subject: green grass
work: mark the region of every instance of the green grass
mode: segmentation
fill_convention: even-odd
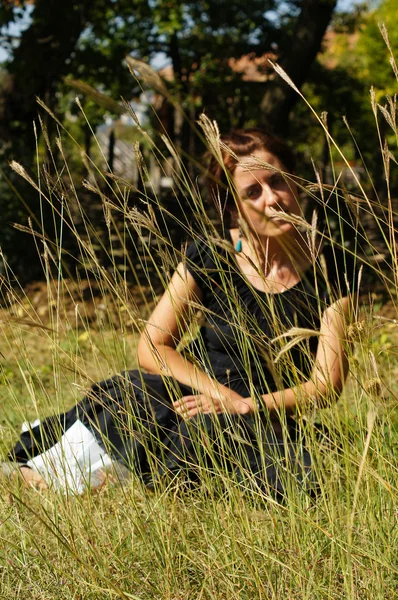
[[[165,488],[149,493],[134,476],[126,487],[109,487],[77,497],[22,489],[17,482],[1,481],[0,577],[2,598],[88,599],[110,598],[240,598],[331,598],[390,599],[397,597],[398,581],[398,494],[397,483],[398,415],[396,402],[398,366],[394,358],[398,335],[389,322],[357,347],[356,357],[352,357],[353,374],[338,405],[319,414],[323,422],[329,426],[331,443],[323,448],[309,435],[308,444],[315,455],[322,488],[315,499],[293,485],[283,506],[255,491],[244,491],[235,483],[225,480],[223,489],[208,476],[199,490],[186,492],[175,481]],[[3,326],[0,350],[4,358],[1,382],[3,448],[16,436],[22,417],[31,419],[54,411],[53,398],[60,398],[60,408],[72,405],[80,391],[87,383],[124,368],[134,352],[136,336],[132,334],[122,342],[118,331],[87,330],[85,335],[60,330],[54,365],[54,341],[47,331],[14,324]],[[381,397],[363,392],[370,378],[366,357],[371,350],[378,357],[380,376],[393,393]],[[85,379],[77,377],[70,367],[78,361],[81,370],[90,375]],[[371,437],[366,453],[366,435]]]

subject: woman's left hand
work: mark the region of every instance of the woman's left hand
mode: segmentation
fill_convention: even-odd
[[[199,413],[213,413],[246,414],[253,410],[249,403],[249,399],[245,399],[234,392],[233,398],[222,397],[218,395],[214,397],[206,394],[199,394],[184,396],[172,404],[176,412],[185,418],[189,418],[193,417]]]

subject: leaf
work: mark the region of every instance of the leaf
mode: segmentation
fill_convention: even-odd
[[[136,79],[137,75],[136,74],[137,71],[140,79],[149,87],[154,89],[166,98],[170,98],[170,94],[168,90],[162,77],[151,67],[145,62],[141,60],[134,58],[130,56],[126,56],[126,61],[130,71]]]
[[[103,108],[119,115],[122,115],[126,113],[125,107],[106,94],[99,91],[87,83],[83,81],[78,79],[73,79],[68,77],[64,78],[64,82],[71,87],[76,90],[81,92],[86,95],[90,97],[92,101]]]

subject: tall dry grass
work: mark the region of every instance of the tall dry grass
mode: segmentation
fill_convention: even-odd
[[[398,569],[396,550],[398,542],[397,431],[397,324],[394,314],[398,272],[393,202],[388,184],[385,198],[370,197],[366,185],[341,154],[356,186],[349,194],[340,183],[341,172],[334,172],[335,184],[325,186],[315,172],[315,182],[295,180],[316,209],[310,219],[297,224],[313,250],[319,237],[361,258],[382,283],[392,308],[389,314],[383,313],[376,293],[359,311],[347,331],[350,376],[341,400],[327,409],[300,415],[319,488],[313,497],[289,469],[285,469],[286,496],[281,504],[255,481],[242,463],[238,479],[225,469],[201,468],[201,485],[187,491],[176,478],[147,490],[134,473],[128,483],[80,494],[26,491],[15,478],[1,480],[0,516],[0,556],[1,598],[162,598],[166,599],[207,598],[391,599],[397,597]],[[33,223],[26,233],[35,237],[43,266],[48,296],[44,313],[24,291],[10,284],[14,277],[6,263],[2,294],[8,309],[2,311],[0,351],[3,357],[1,376],[3,451],[16,437],[20,423],[70,407],[93,382],[136,366],[136,341],[157,298],[176,264],[183,259],[185,249],[172,243],[169,232],[173,218],[185,237],[196,236],[218,249],[226,244],[202,197],[200,187],[190,179],[172,142],[164,137],[161,146],[142,128],[142,136],[161,168],[171,164],[176,205],[182,202],[181,210],[172,213],[151,188],[145,157],[136,145],[136,157],[142,182],[138,190],[85,158],[88,174],[85,186],[102,203],[105,227],[100,236],[89,220],[63,149],[67,130],[58,122],[61,132],[56,142],[62,165],[54,159],[52,170],[39,170],[36,178],[15,163],[14,168],[35,187],[42,206],[51,207],[59,225],[55,241]],[[286,337],[276,322],[275,369],[290,370],[298,382],[289,352],[292,342],[306,344],[306,337],[302,330]],[[77,281],[67,270],[63,242],[66,228],[79,248]],[[241,329],[240,353],[247,355],[256,334],[250,321],[236,309],[235,318]],[[221,147],[216,124],[202,116],[200,126],[209,147],[218,155]],[[365,214],[380,231],[386,249],[381,261],[363,226]],[[189,325],[184,324],[185,341],[192,339],[197,331],[197,303],[192,303]],[[336,232],[329,229],[331,199],[341,241],[333,242]],[[381,139],[387,183],[394,167]],[[224,283],[231,306],[238,306],[226,275]],[[349,204],[350,223],[338,207]],[[386,116],[373,100],[376,119]],[[319,118],[331,147],[336,144]],[[326,210],[325,227],[319,228],[321,212]],[[314,422],[326,433],[315,435]],[[50,155],[53,147],[43,131]],[[134,284],[126,277],[129,268]],[[89,296],[91,309],[83,300]]]

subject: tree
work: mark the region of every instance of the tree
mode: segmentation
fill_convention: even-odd
[[[3,141],[0,163],[3,175],[0,179],[1,197],[1,246],[12,266],[25,276],[32,277],[37,275],[30,261],[35,261],[36,252],[26,239],[21,244],[17,241],[21,234],[10,227],[13,221],[26,223],[26,215],[36,217],[40,214],[45,229],[50,236],[57,225],[51,206],[45,205],[40,207],[36,192],[14,175],[7,165],[14,158],[31,172],[35,159],[36,140],[32,126],[39,112],[37,97],[41,98],[51,110],[63,118],[61,109],[70,110],[70,103],[65,102],[64,76],[84,77],[88,81],[116,95],[124,92],[130,97],[133,87],[131,77],[123,60],[126,53],[135,48],[145,52],[147,45],[146,15],[148,3],[140,0],[133,2],[122,0],[110,3],[106,0],[84,0],[80,2],[71,0],[61,3],[51,0],[36,0],[31,15],[31,23],[21,34],[18,42],[3,37],[3,42],[11,52],[2,81],[0,96],[0,135]],[[8,2],[0,7],[0,24],[4,26],[22,20],[25,3]],[[52,130],[56,123],[42,112],[42,116],[49,131],[49,139],[53,142]],[[134,32],[129,31],[129,23],[137,23]],[[37,123],[36,131],[40,137],[40,127]],[[23,210],[20,202],[21,196],[24,204]],[[15,188],[20,191],[19,195],[14,193]],[[96,115],[102,113],[97,108]]]
[[[286,72],[297,87],[301,88],[308,77],[311,67],[320,49],[325,32],[331,20],[337,0],[304,0],[298,4],[301,9],[289,42],[281,53],[279,64]],[[280,133],[285,133],[288,129],[289,115],[298,98],[297,94],[286,82],[279,78],[275,78],[267,88],[261,103],[263,115],[262,120],[268,127]]]
[[[371,193],[379,193],[382,198],[385,193],[385,181],[382,153],[380,149],[374,114],[371,104],[369,92],[373,88],[375,101],[383,107],[385,103],[390,111],[388,96],[393,98],[397,87],[397,78],[390,62],[391,55],[379,27],[384,23],[389,35],[392,52],[398,52],[398,33],[395,25],[396,17],[396,3],[392,0],[384,0],[374,9],[370,10],[366,3],[358,5],[355,14],[340,15],[334,20],[325,51],[320,56],[316,67],[312,72],[304,89],[315,104],[318,111],[327,110],[332,134],[339,146],[343,147],[348,157],[354,160],[359,165],[364,161],[370,179],[363,182]],[[378,111],[378,124],[382,145],[386,138],[396,149],[396,132],[387,123],[382,113]],[[396,185],[393,171],[391,171],[391,185]],[[354,145],[352,137],[357,141]],[[350,129],[349,133],[346,122]]]
[[[105,0],[90,0],[59,2],[55,0],[35,0],[31,24],[21,35],[19,43],[12,51],[12,58],[7,63],[8,79],[2,91],[2,109],[0,113],[0,134],[3,139],[13,139],[13,150],[16,157],[21,151],[21,147],[30,149],[34,147],[32,124],[38,113],[36,98],[41,98],[53,109],[57,109],[57,92],[64,77],[71,74],[76,78],[84,78],[87,82],[102,86],[109,92],[118,93],[131,89],[131,79],[122,61],[127,52],[139,48],[145,57],[147,51],[146,34],[148,30],[145,20],[148,4],[139,0],[133,3],[122,0],[110,3]],[[20,14],[20,8],[9,4],[0,8],[0,23],[6,23]],[[128,29],[133,23],[136,27],[127,35]]]
[[[368,12],[359,33],[356,49],[356,59],[358,63],[358,67],[359,75],[376,88],[376,95],[379,99],[387,94],[392,95],[396,94],[397,86],[397,77],[391,67],[390,60],[391,55],[386,43],[379,28],[384,25],[388,35],[392,50],[396,58],[398,54],[398,30],[396,25],[397,9],[397,3],[393,0],[382,0],[376,8]]]
[[[126,2],[122,0],[110,3],[105,0],[68,1],[60,4],[54,0],[36,0],[30,27],[24,32],[9,64],[10,83],[3,92],[3,110],[0,114],[0,131],[5,139],[17,131],[33,139],[24,129],[30,128],[37,110],[34,96],[39,96],[51,105],[55,102],[55,93],[63,77],[69,74],[113,94],[128,93],[127,72],[123,67],[123,56],[129,51],[149,60],[162,51],[172,62],[175,92],[179,92],[181,104],[186,107],[201,103],[206,110],[219,108],[214,117],[232,116],[224,98],[241,113],[240,124],[247,120],[247,111],[238,97],[248,98],[252,93],[261,106],[254,106],[255,117],[281,131],[285,129],[289,113],[296,99],[293,91],[278,78],[264,84],[265,91],[245,85],[239,75],[231,69],[230,60],[252,52],[259,56],[278,46],[279,62],[299,88],[304,83],[336,4],[336,0],[292,0],[285,2],[274,0],[221,0],[217,2],[168,0]],[[12,9],[16,16],[20,9],[9,5],[0,9],[0,23],[11,20]],[[288,15],[278,21],[274,15],[282,7],[289,7]]]
[[[206,0],[114,0],[71,0],[61,3],[51,0],[35,0],[31,16],[31,25],[22,33],[18,44],[14,44],[1,90],[0,119],[0,134],[7,143],[6,159],[16,158],[29,169],[33,165],[35,140],[32,131],[32,124],[38,114],[37,95],[57,114],[70,111],[64,80],[66,76],[82,80],[118,99],[121,94],[128,99],[139,89],[128,73],[122,58],[129,53],[149,61],[161,52],[171,60],[175,79],[167,84],[193,122],[203,109],[219,122],[222,130],[232,126],[255,125],[265,119],[282,133],[295,99],[294,94],[279,81],[252,84],[231,68],[231,60],[251,53],[260,56],[276,47],[280,62],[300,87],[304,82],[334,8],[335,0],[291,0],[282,2],[278,0],[219,0],[213,3]],[[0,24],[7,24],[19,18],[24,4],[9,2],[0,6]],[[180,144],[191,153],[196,153],[187,122],[178,133]],[[37,200],[25,190],[24,194],[32,212],[38,214]],[[288,15],[278,20],[275,16],[283,7],[288,7]],[[1,202],[12,208],[10,195],[2,194]],[[168,133],[177,130],[171,121]],[[100,110],[94,121],[105,115]],[[86,145],[88,150],[91,142],[87,134]],[[12,209],[6,216],[11,220]]]

